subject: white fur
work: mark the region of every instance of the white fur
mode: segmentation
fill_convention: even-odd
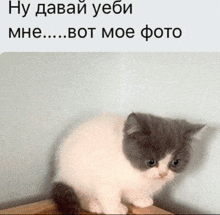
[[[59,148],[58,159],[58,173],[55,181],[61,181],[73,187],[80,201],[83,208],[92,212],[111,214],[127,213],[127,208],[120,201],[129,202],[139,207],[146,207],[153,204],[152,195],[162,187],[166,182],[174,177],[173,171],[168,170],[167,165],[171,158],[171,155],[167,155],[164,159],[159,162],[159,166],[152,168],[147,171],[141,171],[133,168],[124,155],[122,149],[123,130],[125,118],[120,117],[114,114],[102,114],[102,116],[97,117],[78,127],[65,141]],[[163,178],[159,175],[163,173],[168,173]]]

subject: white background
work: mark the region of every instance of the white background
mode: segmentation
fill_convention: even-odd
[[[105,14],[100,12],[98,16],[93,19],[94,11],[92,7],[92,3],[96,5],[108,3],[112,5],[114,1],[104,0],[85,1],[87,8],[87,14],[77,14],[73,15],[67,14],[60,14],[44,16],[44,15],[35,16],[37,9],[37,5],[41,3],[50,4],[64,3],[66,6],[68,3],[79,4],[83,4],[78,1],[62,0],[64,1],[52,0],[36,1],[20,0],[26,6],[30,3],[31,5],[27,16],[23,18],[23,11],[19,16],[16,9],[12,9],[12,14],[9,15],[9,7],[8,0],[0,1],[1,15],[1,52],[18,51],[97,51],[118,51],[122,52],[133,51],[197,51],[220,51],[220,32],[219,27],[220,15],[219,11],[220,5],[220,0],[184,0],[180,1],[172,0],[137,0],[133,1],[129,0],[123,0],[121,4],[129,5],[131,2],[133,7],[133,14]],[[69,27],[78,28],[96,27],[96,32],[93,38],[74,38],[65,39],[41,38],[9,38],[9,28],[12,28],[15,33],[17,28],[29,28],[33,29],[37,27],[42,29],[43,35],[63,35],[67,33]],[[165,36],[159,39],[151,37],[147,43],[140,33],[147,23],[151,29],[169,27],[174,28],[178,27],[182,29],[182,35],[179,39],[171,37],[169,39]],[[130,39],[126,38],[101,38],[101,29],[105,28],[109,29],[113,27],[115,29],[121,27],[125,29],[131,27],[135,29],[135,37]],[[17,5],[17,0],[12,0],[13,5]]]

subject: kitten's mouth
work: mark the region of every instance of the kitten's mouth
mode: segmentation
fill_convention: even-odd
[[[163,181],[163,180],[166,181],[168,180],[168,176],[166,175],[162,175],[164,176],[159,175],[158,178],[158,180]]]
[[[166,180],[166,177],[163,177],[159,176],[158,179],[158,180],[162,181],[160,180]]]

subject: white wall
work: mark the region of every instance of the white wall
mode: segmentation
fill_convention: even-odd
[[[220,212],[220,158],[220,134],[219,130],[220,124],[220,53],[5,53],[0,56],[1,88],[1,130],[0,136],[1,140],[0,147],[0,202],[2,207],[9,206],[8,202],[28,201],[27,198],[37,197],[42,198],[47,196],[49,191],[49,164],[52,148],[62,132],[69,123],[85,115],[90,116],[103,110],[120,113],[125,115],[133,111],[147,112],[164,116],[185,118],[193,122],[207,123],[209,127],[204,134],[203,142],[197,142],[193,143],[194,155],[191,164],[185,174],[180,175],[156,200],[158,205],[175,212],[216,213]]]

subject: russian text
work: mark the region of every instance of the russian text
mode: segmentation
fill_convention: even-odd
[[[78,37],[80,38],[84,38],[88,37],[93,38],[94,34],[94,32],[96,29],[97,28],[92,28],[88,27],[90,28],[85,29],[87,28],[78,28],[80,29],[72,28],[68,28],[68,38],[74,38]]]
[[[77,0],[81,3],[75,4],[70,4],[66,5],[61,3],[55,4],[38,4],[37,9],[37,13],[36,11],[35,16],[43,15],[46,16],[49,14],[66,14],[64,13],[71,14],[79,14],[83,13],[86,14],[86,4],[79,4],[85,2],[85,0]]]
[[[13,38],[11,37],[16,38],[16,37],[19,38],[26,38],[24,37],[29,38],[33,37],[35,38],[39,38],[41,37],[41,33],[42,33],[40,28],[33,28],[35,29],[27,28],[29,29],[21,28],[17,28],[15,32],[12,28],[9,28],[9,38]]]
[[[30,7],[30,4],[28,4],[25,8],[25,6],[22,2],[21,4],[19,0],[17,3],[17,5],[12,5],[12,1],[9,1],[9,14],[12,14],[12,9],[16,9],[18,14],[20,14],[22,8],[24,15],[23,13],[22,17],[25,17],[27,14]]]
[[[94,4],[92,4],[92,6],[94,10],[95,13],[93,17],[96,17],[99,13],[101,11],[105,14],[111,14],[109,13],[120,14],[126,14],[127,12],[131,14],[132,14],[132,4],[129,4],[128,6],[125,4],[121,4],[121,0],[117,0],[115,1],[114,1],[112,5],[110,4],[98,4],[97,6]]]
[[[102,38],[106,38],[104,37],[109,38],[109,37],[112,38],[124,38],[122,37],[133,38],[135,33],[135,32],[133,28],[129,28],[125,29],[121,28],[115,28],[117,29],[112,28],[109,30],[108,31],[104,28],[102,28]]]
[[[146,41],[153,36],[156,38],[166,37],[167,38],[173,37],[176,38],[180,38],[182,35],[182,30],[179,28],[170,28],[172,27],[158,28],[160,27],[153,29],[149,28],[147,24],[146,27],[141,30],[141,34],[146,40]]]

